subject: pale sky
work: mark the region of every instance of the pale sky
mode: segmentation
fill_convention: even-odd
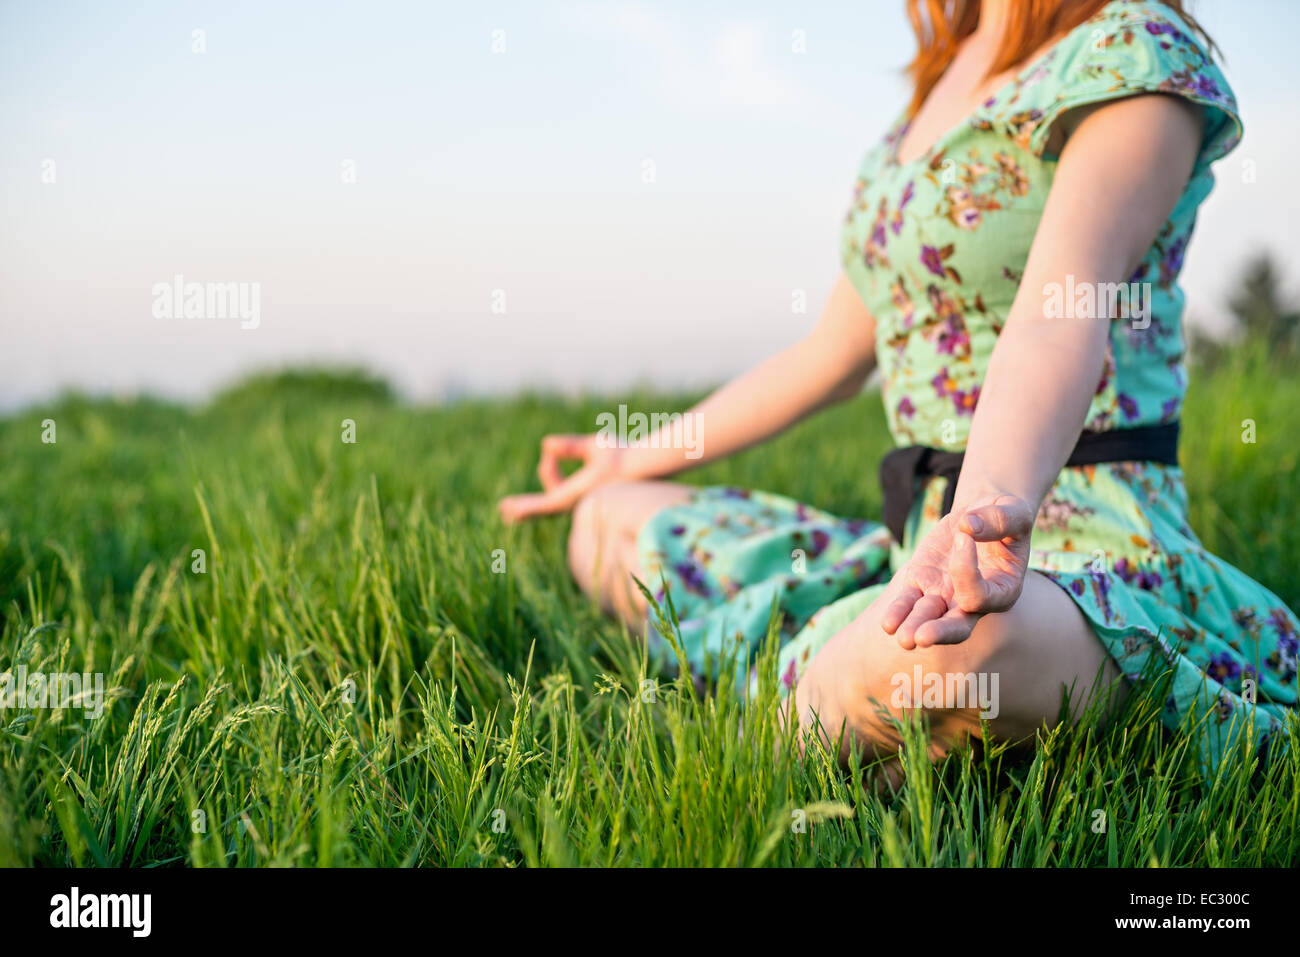
[[[900,0],[855,2],[506,3],[2,2],[0,25],[0,409],[41,401],[63,389],[200,398],[248,370],[312,361],[364,363],[421,401],[453,392],[509,392],[524,387],[619,392],[641,383],[669,388],[717,383],[792,340],[812,324],[838,269],[838,230],[861,156],[881,135],[906,98],[900,72],[914,46]],[[1252,249],[1273,249],[1295,289],[1300,193],[1295,188],[1298,4],[1284,0],[1202,0],[1191,7],[1226,52],[1225,71],[1241,103],[1247,136],[1220,165],[1183,273],[1192,317],[1211,325],[1222,320],[1222,296]],[[181,274],[186,281],[259,283],[261,322],[156,319],[152,288]],[[793,290],[806,291],[808,314],[791,312]],[[794,31],[802,31],[807,52],[793,51]],[[1242,176],[1243,160],[1254,161],[1254,183]]]

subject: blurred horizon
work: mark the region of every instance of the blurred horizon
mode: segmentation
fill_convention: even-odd
[[[801,335],[814,322],[838,269],[837,233],[860,158],[905,105],[902,69],[913,49],[902,0],[844,8],[821,2],[789,12],[774,2],[729,2],[704,9],[634,0],[465,5],[383,1],[366,6],[149,1],[119,10],[87,2],[9,3],[0,8],[0,263],[0,411],[30,406],[68,391],[200,400],[253,374],[297,367],[364,367],[416,402],[483,394],[693,391],[723,381]],[[1300,85],[1300,61],[1288,50],[1300,9],[1281,0],[1201,1],[1190,8],[1218,43],[1245,122],[1244,142],[1215,168],[1218,184],[1203,208],[1182,276],[1191,324],[1223,332],[1227,297],[1252,254],[1271,253],[1289,294],[1296,288],[1300,197],[1288,187],[1297,134],[1289,92]],[[158,318],[158,285],[183,281],[255,285],[258,320]],[[807,312],[791,309],[801,291]]]

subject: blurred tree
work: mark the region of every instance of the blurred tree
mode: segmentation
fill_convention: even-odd
[[[1237,290],[1229,296],[1227,305],[1234,319],[1233,329],[1227,338],[1216,338],[1193,328],[1189,330],[1193,361],[1206,368],[1217,367],[1236,346],[1244,345],[1262,348],[1275,361],[1292,362],[1300,355],[1300,312],[1295,303],[1285,301],[1279,272],[1269,254],[1261,253],[1250,259],[1243,271]]]

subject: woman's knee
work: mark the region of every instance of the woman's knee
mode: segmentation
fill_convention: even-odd
[[[873,604],[851,627],[834,638],[823,651],[831,653],[820,662],[816,658],[809,672],[818,671],[816,695],[807,695],[810,704],[815,696],[827,717],[847,728],[855,746],[877,757],[896,753],[902,743],[902,730],[909,722],[921,719],[929,736],[931,756],[939,757],[960,739],[979,732],[981,718],[996,714],[998,703],[998,675],[992,670],[1010,640],[1013,623],[990,615],[980,621],[970,639],[958,644],[905,649],[879,625],[879,608]],[[826,734],[839,730],[824,726]]]
[[[597,488],[579,500],[573,508],[567,546],[568,563],[572,575],[584,591],[591,592],[596,583],[596,571],[601,552],[602,526],[600,497],[603,489]]]
[[[606,600],[611,597],[605,593],[629,571],[636,571],[627,565],[630,558],[634,561],[634,542],[644,517],[641,505],[643,482],[601,485],[580,499],[573,509],[568,544],[568,562],[572,574],[582,588],[594,597]]]
[[[598,486],[581,499],[573,509],[568,554],[571,569],[580,582],[602,580],[606,577],[603,571],[596,575],[594,568],[626,564],[626,559],[635,553],[635,542],[643,526],[663,508],[682,503],[690,497],[692,488],[674,483],[655,481],[624,481]]]
[[[1068,694],[1075,714],[1090,697],[1109,688],[1119,674],[1083,615],[1065,593],[1048,579],[1031,572],[1020,600],[1010,611],[981,617],[969,638],[959,643],[906,650],[880,627],[878,602],[828,642],[813,660],[795,693],[804,727],[820,722],[824,735],[834,739],[842,725],[854,745],[878,756],[897,751],[902,741],[901,727],[921,717],[927,727],[932,755],[939,757],[965,736],[982,736],[985,722],[998,740],[1022,741],[1059,716]]]

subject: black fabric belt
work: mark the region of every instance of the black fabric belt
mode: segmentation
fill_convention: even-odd
[[[947,479],[941,514],[946,516],[951,510],[964,456],[964,452],[949,452],[924,446],[895,448],[883,458],[880,468],[880,479],[884,497],[883,510],[884,522],[896,540],[902,544],[906,521],[919,488],[932,477],[941,476]],[[1146,461],[1176,466],[1179,422],[1100,432],[1083,432],[1064,467],[1071,467],[1123,461]]]

